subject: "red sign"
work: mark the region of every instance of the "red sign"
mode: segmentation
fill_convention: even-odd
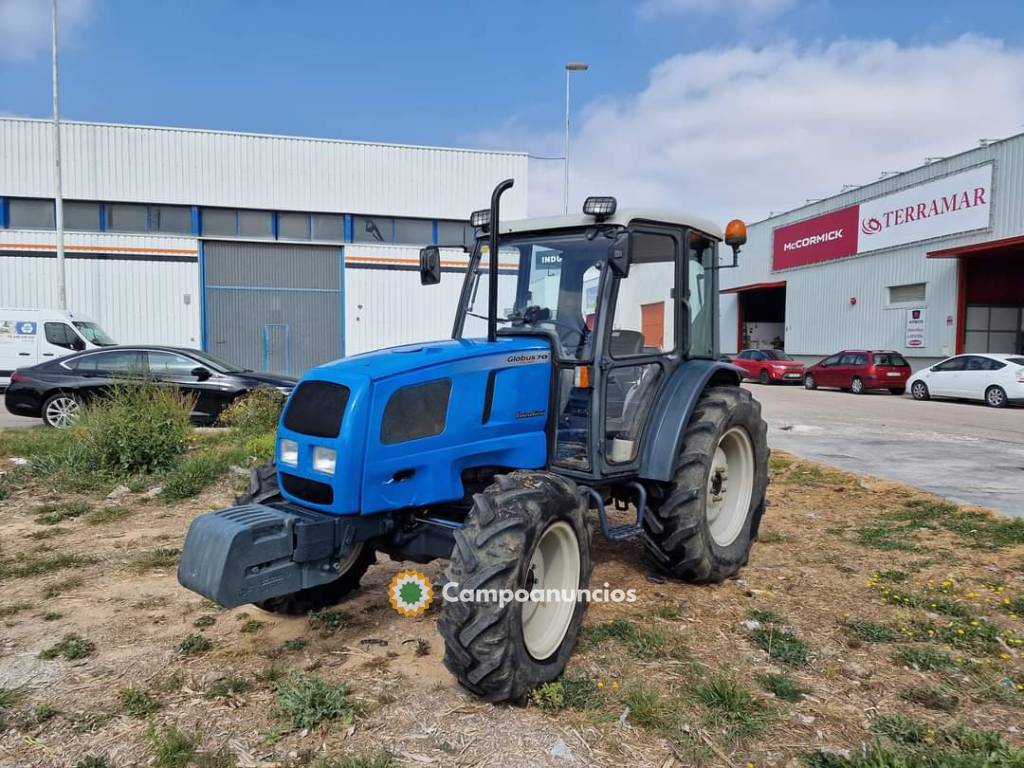
[[[859,206],[853,206],[818,217],[776,229],[773,234],[773,270],[780,270],[850,256],[857,253],[859,217]]]

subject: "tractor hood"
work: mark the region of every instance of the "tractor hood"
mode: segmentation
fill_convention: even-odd
[[[330,381],[333,376],[345,377],[350,376],[368,377],[371,381],[378,381],[400,373],[409,373],[436,366],[477,358],[488,358],[501,355],[505,356],[539,354],[547,354],[551,351],[546,340],[536,338],[505,336],[492,343],[481,339],[447,340],[399,346],[356,355],[323,365],[311,372],[317,379]]]
[[[304,375],[286,404],[278,430],[277,463],[282,492],[289,501],[332,514],[371,514],[384,511],[423,506],[463,498],[462,473],[477,467],[541,468],[548,461],[546,432],[552,385],[552,363],[549,343],[545,338],[505,336],[492,343],[481,340],[449,340],[391,348],[359,355],[315,368]],[[282,456],[282,441],[289,450]]]

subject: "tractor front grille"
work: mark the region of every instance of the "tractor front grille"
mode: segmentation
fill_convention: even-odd
[[[350,391],[348,387],[330,382],[312,380],[300,383],[291,397],[284,415],[284,427],[297,433],[324,438],[335,438],[339,434]]]
[[[329,505],[333,503],[333,488],[328,484],[285,473],[279,472],[281,486],[286,492],[299,499],[311,503],[321,505]]]

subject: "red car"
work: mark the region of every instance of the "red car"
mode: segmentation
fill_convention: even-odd
[[[793,383],[798,383],[803,380],[805,369],[804,364],[794,360],[783,351],[772,349],[748,349],[739,353],[731,362],[736,366],[744,370],[746,378],[755,379],[764,384],[769,384],[774,382]]]
[[[845,350],[820,361],[807,369],[803,383],[808,390],[820,387],[833,387],[859,394],[871,389],[885,389],[895,395],[904,395],[906,383],[911,374],[911,367],[899,353],[892,351]]]

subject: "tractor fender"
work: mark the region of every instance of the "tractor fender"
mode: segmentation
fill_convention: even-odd
[[[742,369],[722,361],[694,359],[680,364],[671,375],[660,395],[651,415],[646,438],[642,450],[639,477],[646,480],[669,482],[674,476],[684,434],[697,402],[706,388],[711,385],[721,384],[738,386],[742,380],[743,373]]]

